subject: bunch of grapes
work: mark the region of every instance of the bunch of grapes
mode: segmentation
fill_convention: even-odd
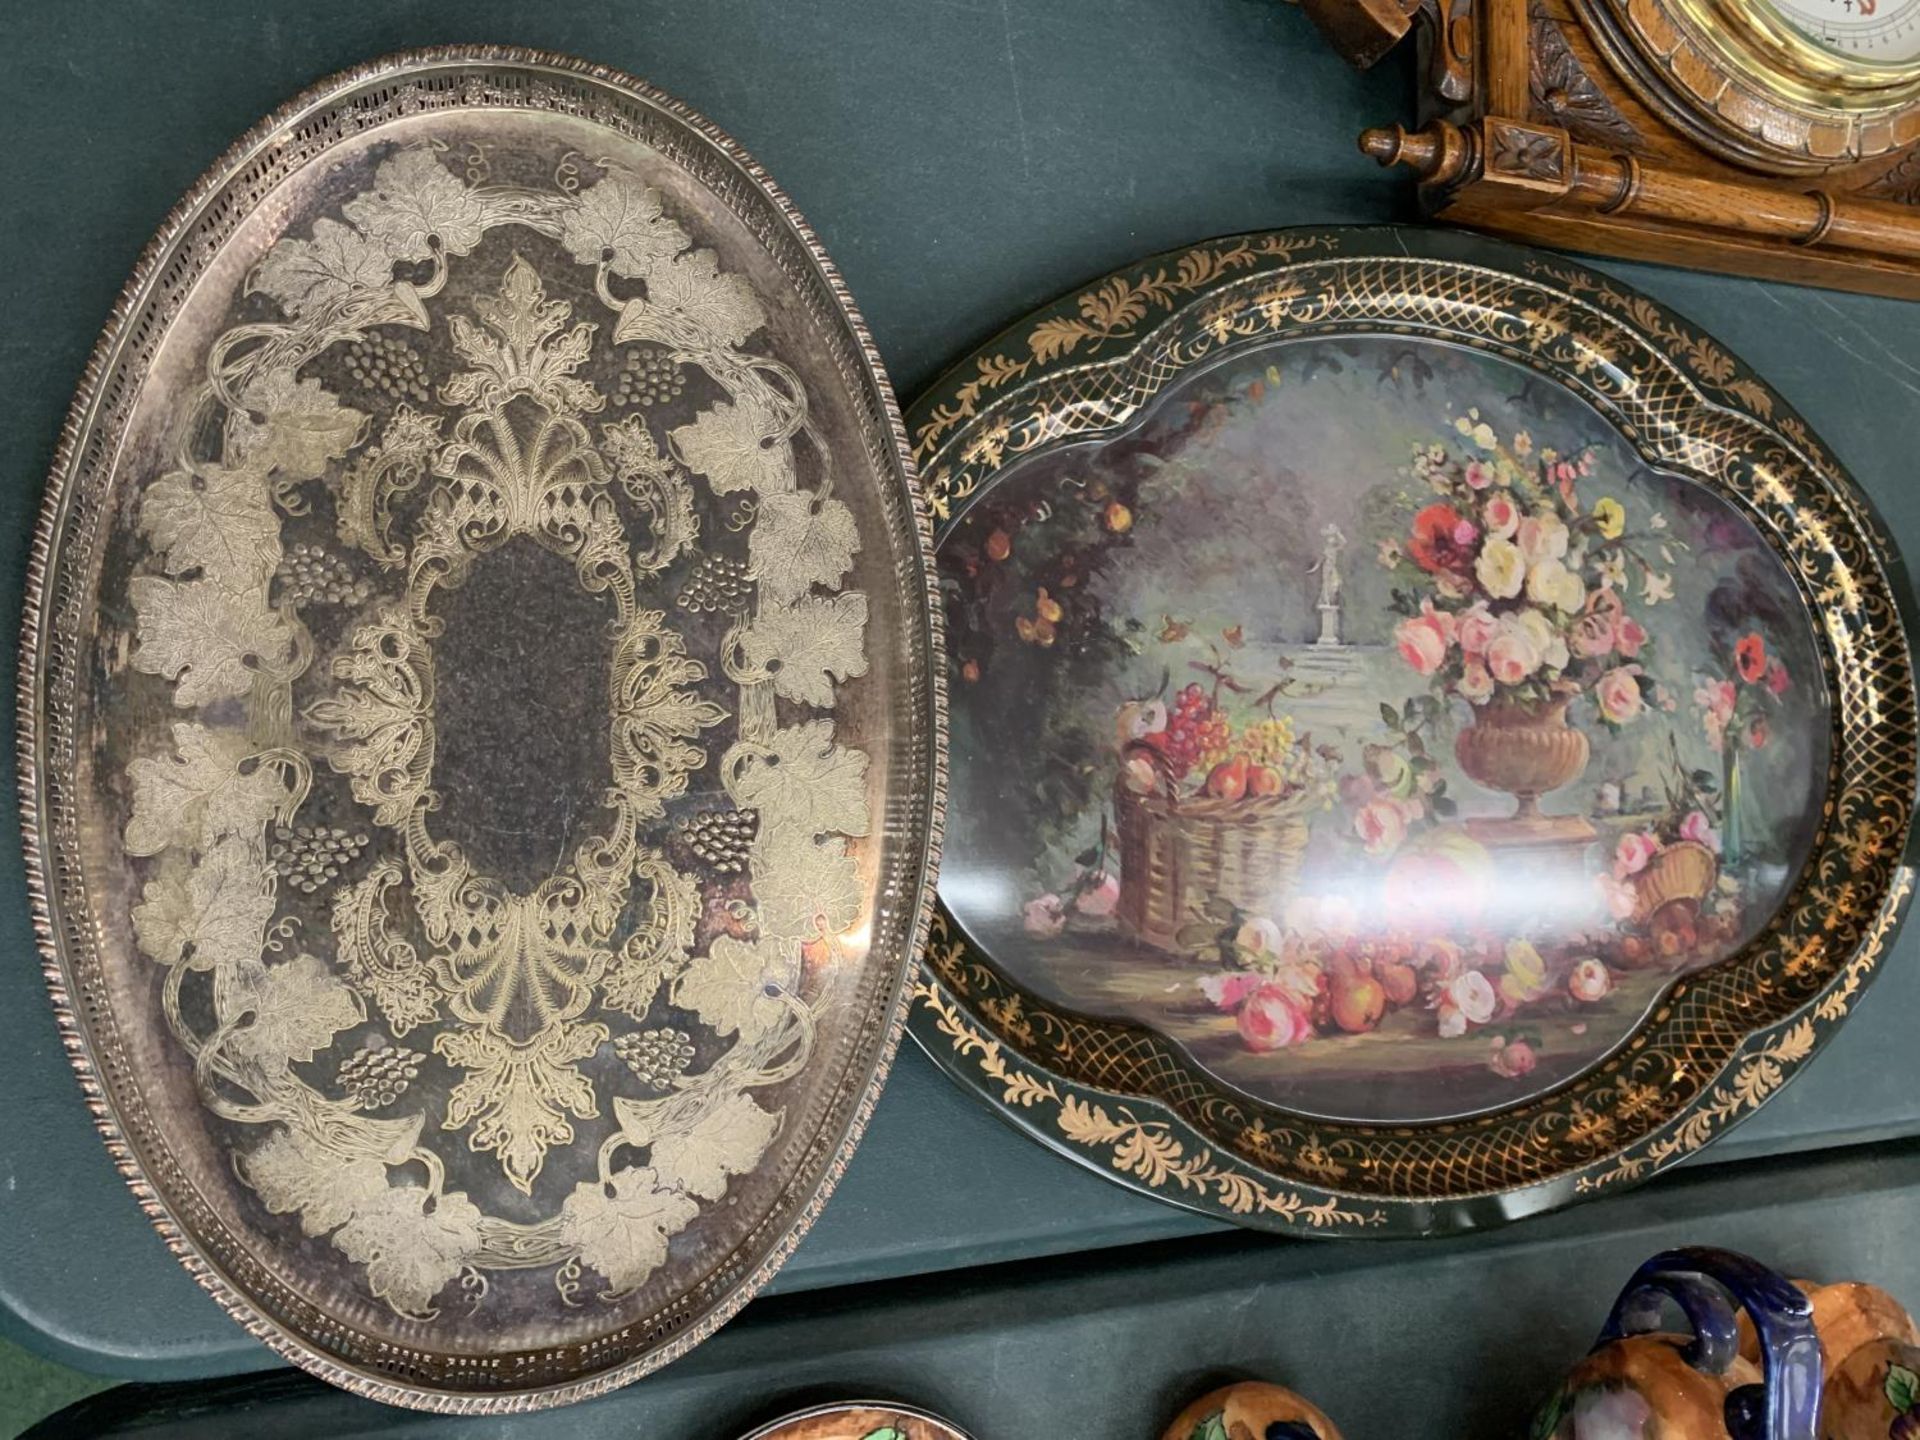
[[[1283,716],[1261,721],[1248,727],[1242,738],[1242,747],[1254,763],[1268,767],[1280,776],[1285,792],[1289,792],[1307,783],[1311,757],[1308,748],[1299,743],[1291,717]]]
[[[1165,755],[1177,777],[1183,778],[1210,753],[1224,749],[1228,742],[1230,726],[1198,684],[1189,684],[1175,698],[1165,729],[1145,737]]]
[[[1260,721],[1247,727],[1242,737],[1241,747],[1254,762],[1278,769],[1294,749],[1295,736],[1291,717],[1277,717]]]

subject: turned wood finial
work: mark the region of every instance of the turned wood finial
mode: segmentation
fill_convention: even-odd
[[[1444,121],[1437,121],[1421,130],[1410,132],[1400,125],[1368,128],[1359,138],[1360,149],[1383,166],[1402,164],[1412,169],[1423,183],[1447,184],[1455,180],[1470,166],[1474,149],[1470,137],[1457,126]]]
[[[1384,167],[1390,166],[1400,161],[1410,136],[1403,126],[1396,124],[1386,127],[1371,127],[1362,132],[1359,138],[1359,147],[1362,152],[1375,160]]]

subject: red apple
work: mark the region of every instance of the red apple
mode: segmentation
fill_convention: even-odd
[[[1370,974],[1363,972],[1335,972],[1331,978],[1331,1014],[1339,1028],[1351,1034],[1365,1033],[1376,1029],[1384,1015],[1388,997],[1380,982]]]

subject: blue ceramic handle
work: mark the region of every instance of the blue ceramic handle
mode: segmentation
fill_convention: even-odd
[[[1737,1355],[1737,1308],[1745,1308],[1759,1337],[1763,1361],[1764,1387],[1742,1386],[1728,1396],[1725,1419],[1731,1440],[1816,1440],[1822,1380],[1822,1360],[1808,1298],[1787,1280],[1745,1255],[1706,1247],[1693,1247],[1661,1253],[1643,1264],[1622,1292],[1601,1333],[1596,1349],[1624,1338],[1659,1331],[1664,1301],[1677,1303],[1693,1329],[1693,1339],[1683,1353],[1689,1364],[1709,1374],[1723,1375]]]

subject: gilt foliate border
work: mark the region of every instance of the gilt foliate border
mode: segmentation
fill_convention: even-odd
[[[931,554],[931,524],[884,367],[846,288],[810,227],[765,171],[729,137],[687,107],[622,72],[549,52],[509,46],[454,46],[399,52],[328,77],[283,105],[232,144],[165,218],[126,282],[88,361],[60,437],[29,559],[17,687],[20,818],[36,936],[60,1034],[111,1158],[170,1251],[235,1321],[279,1356],[338,1386],[384,1403],[454,1414],[526,1412],[595,1397],[675,1360],[727,1321],[787,1260],[825,1204],[866,1128],[906,1021],[912,965],[928,931],[946,792],[944,667]],[[907,617],[898,768],[912,779],[912,802],[892,809],[905,839],[883,872],[874,943],[900,956],[893,982],[877,985],[861,1024],[872,1046],[824,1103],[831,1118],[792,1163],[808,1182],[802,1202],[776,1207],[668,1313],[594,1341],[480,1357],[368,1340],[293,1291],[226,1229],[189,1183],[125,1059],[89,919],[86,878],[79,865],[73,713],[90,590],[76,581],[102,542],[116,453],[161,335],[228,237],[278,183],[348,139],[399,118],[472,110],[555,112],[586,119],[655,149],[690,172],[739,215],[793,287],[856,408],[856,437],[880,486],[896,584]]]
[[[1677,982],[1626,1044],[1550,1094],[1477,1119],[1424,1126],[1358,1126],[1306,1120],[1226,1089],[1158,1034],[1057,1008],[1010,979],[938,906],[910,1030],[936,1061],[1040,1141],[1142,1193],[1245,1225],[1318,1236],[1426,1233],[1494,1223],[1644,1180],[1698,1150],[1774,1095],[1844,1020],[1880,966],[1913,890],[1916,717],[1909,587],[1891,541],[1866,500],[1786,402],[1714,339],[1628,286],[1555,256],[1437,232],[1353,229],[1288,231],[1230,237],[1139,261],[1028,317],[961,363],[910,407],[906,418],[941,535],[1014,459],[1118,430],[1177,377],[1250,345],[1309,335],[1415,334],[1503,356],[1563,384],[1603,413],[1651,464],[1701,483],[1750,517],[1793,575],[1816,622],[1835,719],[1829,803],[1811,857],[1774,924],[1735,958]]]

